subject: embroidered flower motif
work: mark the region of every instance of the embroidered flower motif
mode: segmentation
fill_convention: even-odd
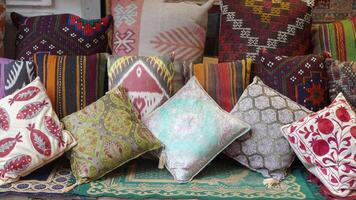
[[[320,105],[324,102],[325,98],[325,88],[322,88],[321,84],[319,83],[313,83],[310,87],[305,89],[306,90],[308,94],[306,100],[310,102],[314,105]]]

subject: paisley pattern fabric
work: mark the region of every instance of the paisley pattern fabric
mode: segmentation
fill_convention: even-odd
[[[69,157],[72,171],[76,178],[78,183],[82,183],[97,179],[116,168],[148,151],[154,150],[160,148],[161,144],[142,123],[138,118],[138,116],[128,98],[122,86],[110,91],[104,96],[92,104],[86,107],[82,110],[72,114],[62,119],[66,129],[72,132],[74,136],[77,140],[78,144],[70,153]]]
[[[158,139],[162,141],[165,146],[161,156],[165,162],[166,167],[178,182],[189,182],[215,157],[233,141],[244,134],[250,129],[249,125],[234,117],[220,108],[217,104],[204,90],[195,77],[192,77],[187,84],[163,105],[147,116],[143,120],[146,125]]]
[[[285,178],[287,170],[294,160],[294,153],[290,147],[287,140],[283,136],[280,130],[280,127],[307,115],[310,111],[264,84],[258,77],[255,77],[253,82],[249,85],[240,98],[237,104],[230,113],[251,125],[251,132],[240,138],[229,146],[225,153],[232,158],[251,169],[257,171],[266,177],[278,180]]]
[[[17,181],[21,177],[25,176],[48,163],[57,158],[76,144],[76,141],[68,131],[64,131],[47,95],[46,91],[39,78],[37,78],[20,90],[0,100],[0,185]]]
[[[334,194],[343,197],[345,197],[356,190],[356,164],[355,160],[356,156],[356,115],[341,92],[336,98],[331,105],[320,111],[305,117],[281,128],[282,132],[294,150],[298,157],[309,171],[313,174]]]

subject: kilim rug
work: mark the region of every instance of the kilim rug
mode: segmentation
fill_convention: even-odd
[[[145,198],[178,198],[183,199],[187,198],[208,199],[217,199],[221,198],[228,199],[316,199],[325,199],[319,194],[317,186],[307,181],[307,175],[302,166],[291,170],[290,175],[278,185],[268,189],[263,184],[264,179],[260,174],[253,172],[230,160],[225,160],[217,159],[200,173],[194,181],[188,184],[183,184],[175,183],[172,177],[167,170],[161,170],[157,169],[157,162],[154,161],[144,160],[133,162],[97,181],[90,183],[77,186],[71,193],[77,195],[92,197],[103,197],[136,198],[140,199]]]

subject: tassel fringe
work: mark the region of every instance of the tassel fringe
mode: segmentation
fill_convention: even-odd
[[[263,183],[267,188],[271,188],[275,185],[278,185],[279,183],[279,181],[273,178],[267,178],[269,179],[265,179],[264,178]]]

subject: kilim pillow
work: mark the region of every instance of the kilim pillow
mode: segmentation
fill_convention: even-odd
[[[11,94],[17,90],[20,89],[34,80],[36,76],[34,64],[32,62],[24,61],[18,61],[4,58],[0,58],[0,98],[2,98],[6,96]]]
[[[62,118],[72,113],[82,109],[86,106],[103,96],[105,92],[105,78],[107,74],[106,68],[107,60],[107,55],[104,53],[87,56],[60,56],[44,54],[34,54],[34,61],[36,68],[37,75],[41,78],[57,114]]]
[[[77,180],[77,184],[91,181],[99,178],[127,162],[138,157],[146,152],[160,148],[161,144],[144,125],[139,119],[138,115],[135,111],[123,88],[119,87],[110,91],[104,96],[82,110],[72,114],[62,119],[66,129],[72,132],[78,142],[77,146],[73,148],[69,155],[72,170]]]
[[[120,85],[124,86],[128,93],[128,95],[137,111],[138,111],[141,117],[151,112],[169,98],[173,92],[173,87],[174,69],[172,60],[167,58],[162,57],[150,56],[146,57],[142,56],[110,56],[108,63],[108,67],[109,89],[112,89]]]
[[[260,77],[263,82],[284,95],[313,111],[317,111],[323,108],[329,104],[328,89],[328,78],[324,63],[326,55],[307,55],[291,57],[286,57],[268,53],[269,52],[261,51],[257,62],[254,66],[254,74]]]
[[[243,59],[247,56],[256,59],[260,48],[265,48],[278,55],[288,55],[286,56],[303,55],[309,52],[311,36],[311,12],[314,0],[287,0],[279,1],[267,0],[263,1],[259,0],[221,0],[221,7],[222,11],[221,16],[220,37],[219,58],[219,62],[229,62],[239,59]]]
[[[206,93],[195,77],[192,77],[185,86],[164,104],[143,119],[145,124],[158,139],[162,141],[165,146],[161,154],[161,158],[166,167],[178,182],[189,182],[215,157],[236,139],[243,135],[250,129],[249,125],[234,117],[219,107],[217,103]]]
[[[322,110],[283,127],[281,128],[282,132],[287,139],[297,155],[307,169],[319,179],[333,194],[345,197],[351,192],[356,190],[356,161],[356,115],[342,94],[341,92],[336,98],[331,105]]]
[[[189,70],[190,72],[190,76],[195,76],[199,82],[212,98],[226,111],[230,112],[233,107],[237,102],[243,91],[247,86],[250,82],[250,78],[252,59],[248,59],[246,60],[241,60],[234,62],[214,64],[199,64],[191,65]]]
[[[314,34],[313,39],[314,53],[321,53],[324,51],[330,52],[332,57],[333,58],[342,61],[356,61],[356,15],[355,17],[348,19],[327,24],[323,24],[318,26]]]
[[[101,19],[91,20],[86,20],[74,15],[68,14],[26,17],[14,12],[11,15],[12,20],[18,31],[16,43],[16,58],[20,60],[32,60],[33,54],[38,52],[56,55],[89,55],[107,51],[108,47],[106,32],[112,21],[112,16],[107,16]]]
[[[17,181],[21,177],[25,176],[48,163],[57,158],[76,144],[75,140],[68,131],[63,131],[60,122],[51,105],[45,89],[41,83],[39,77],[22,89],[0,100],[0,178],[0,185]]]
[[[251,169],[260,173],[265,177],[272,178],[278,181],[285,178],[287,170],[293,162],[295,156],[287,141],[283,136],[280,130],[281,126],[288,124],[305,116],[311,111],[293,101],[287,97],[279,93],[266,85],[256,76],[252,83],[248,86],[231,112],[231,114],[246,122],[251,125],[251,132],[240,138],[230,145],[225,152],[229,156]]]
[[[0,57],[3,57],[4,55],[4,41],[5,31],[6,17],[5,12],[6,14],[6,7],[5,2],[4,0],[0,0]]]

